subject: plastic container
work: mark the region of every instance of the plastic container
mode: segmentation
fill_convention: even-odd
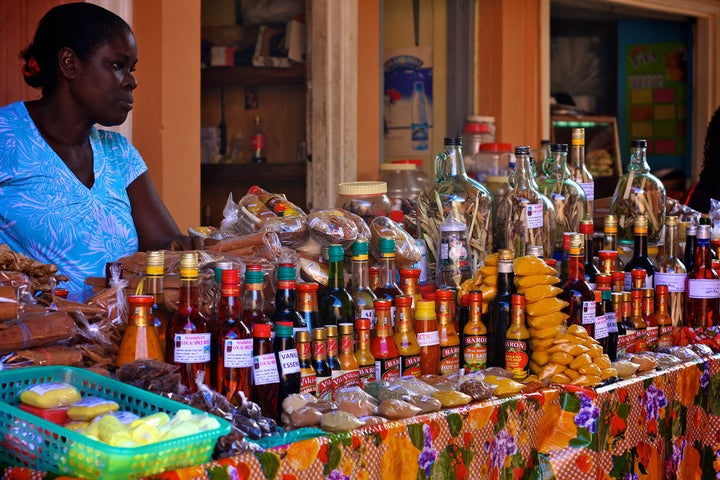
[[[38,470],[85,478],[120,479],[138,478],[173,469],[199,464],[209,461],[217,439],[231,431],[231,424],[218,417],[219,428],[187,436],[132,448],[114,447],[89,438],[18,408],[20,393],[29,386],[45,382],[65,382],[77,388],[83,397],[96,396],[117,402],[121,409],[143,417],[158,412],[165,412],[171,415],[182,409],[190,410],[193,414],[204,413],[199,410],[112,379],[80,368],[57,366],[31,367],[0,372],[0,424],[3,434],[0,444],[0,463],[28,467]]]
[[[462,136],[463,142],[464,159],[467,169],[472,165],[475,154],[479,151],[482,144],[495,142],[495,121],[494,117],[488,116],[483,116],[469,115],[467,117]]]
[[[511,144],[507,143],[485,143],[480,146],[479,151],[475,154],[471,166],[468,170],[470,176],[483,183],[489,182],[488,177],[506,176],[508,172],[508,168],[509,160],[512,155],[513,148]]]
[[[418,179],[415,165],[406,163],[404,164],[384,163],[380,165],[380,180],[386,182],[387,186],[387,194],[394,210],[414,210],[416,197],[425,185],[418,182]]]
[[[423,169],[423,160],[419,159],[401,159],[399,160],[394,160],[390,163],[395,164],[411,164],[415,166],[416,182],[420,184],[422,189],[429,182],[429,178],[427,174]]]
[[[387,193],[387,184],[383,181],[360,181],[341,183],[338,186],[338,195],[336,200],[335,207],[344,209],[360,216],[369,224],[372,219],[378,216],[387,216],[391,209],[391,203]]]

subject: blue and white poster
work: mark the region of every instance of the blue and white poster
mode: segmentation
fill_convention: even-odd
[[[433,106],[432,87],[432,50],[428,47],[419,47],[415,48],[393,49],[385,51],[384,74],[384,151],[386,156],[406,156],[429,153],[433,151],[431,143],[432,135],[432,110]]]

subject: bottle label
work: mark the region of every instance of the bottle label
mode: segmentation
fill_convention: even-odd
[[[370,319],[372,323],[373,322],[375,318],[375,311],[376,310],[367,308],[360,311],[360,317],[358,318]]]
[[[316,376],[316,395],[319,400],[325,400],[332,401],[333,385],[333,381],[332,377],[327,376],[327,377]]]
[[[463,360],[465,371],[477,371],[486,368],[487,358],[487,336],[483,335],[469,335],[464,338]]]
[[[415,355],[401,355],[400,374],[402,376],[408,376],[419,377],[421,373],[420,366],[421,358],[419,354]]]
[[[659,285],[667,285],[669,293],[685,292],[686,289],[687,273],[670,273],[656,272],[654,277],[655,288]]]
[[[265,148],[266,146],[266,140],[264,135],[262,134],[255,134],[251,136],[251,148],[254,150],[261,150]]]
[[[528,355],[528,345],[526,341],[514,339],[507,339],[505,346],[505,369],[512,373],[514,379],[525,379],[528,375],[529,358]]]
[[[582,320],[582,325],[594,324],[596,319],[596,301],[583,301]]]
[[[253,380],[255,385],[264,385],[278,383],[280,382],[278,367],[274,353],[267,354],[257,355],[253,357]]]
[[[630,343],[630,337],[626,334],[624,335],[619,335],[618,337],[616,355],[618,359],[627,357],[628,353],[628,347]]]
[[[637,329],[636,332],[635,345],[635,349],[633,353],[638,353],[643,352],[648,350],[647,334],[646,329]]]
[[[315,395],[316,391],[316,375],[314,369],[310,368],[301,368],[301,374],[300,393],[303,394],[307,393]]]
[[[390,381],[400,377],[400,357],[387,359],[377,359],[375,363],[375,376],[377,380]]]
[[[659,328],[656,326],[648,326],[646,330],[646,341],[648,350],[653,351],[657,349],[659,338]]]
[[[329,358],[336,357],[338,356],[338,338],[336,337],[327,337],[327,354]]]
[[[209,362],[211,358],[211,333],[200,333],[196,334],[175,334],[174,341],[175,346],[173,359],[175,363],[182,363],[186,364],[203,363]]]
[[[278,352],[278,357],[280,361],[280,368],[283,375],[288,375],[300,372],[300,366],[297,351],[296,349],[291,349]]]
[[[426,332],[420,332],[416,333],[417,340],[420,347],[425,347],[430,346],[439,345],[439,334],[437,330]]]
[[[617,321],[617,320],[616,316],[614,312],[607,312],[605,315],[606,324],[607,326],[607,330],[609,334],[616,333],[618,332]]]
[[[441,352],[439,368],[440,375],[449,375],[458,372],[459,368],[459,354],[460,350],[459,346],[450,346],[448,347],[442,347]]]
[[[659,327],[658,338],[658,348],[668,347],[672,346],[673,340],[672,336],[673,328],[671,325],[667,325]]]
[[[376,380],[375,370],[375,366],[374,365],[370,366],[360,366],[359,369],[360,382],[360,386],[364,388],[365,385]]]
[[[720,280],[716,279],[696,279],[688,278],[688,298],[709,299],[720,298]]]
[[[224,343],[224,358],[223,362],[225,368],[247,368],[252,366],[253,362],[253,341],[251,337],[247,339],[226,339]]]
[[[587,201],[593,201],[594,199],[594,182],[578,182],[578,183],[581,187],[585,193]]]
[[[598,340],[608,337],[608,333],[609,329],[606,315],[601,315],[595,318],[595,326],[594,331],[595,339]]]
[[[537,228],[543,228],[543,206],[542,202],[537,204],[532,204],[526,205],[526,228],[530,229]]]
[[[335,383],[334,387],[335,393],[345,388],[358,387],[360,384],[360,379],[359,370],[342,370],[339,376],[335,377],[334,381]]]

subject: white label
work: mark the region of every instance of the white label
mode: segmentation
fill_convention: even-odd
[[[253,359],[253,379],[255,385],[263,385],[276,383],[280,382],[276,359],[274,353],[255,356]]]
[[[711,299],[720,298],[720,279],[688,279],[688,294],[689,298]]]
[[[278,352],[278,357],[280,361],[280,367],[283,375],[287,375],[301,372],[300,371],[300,368],[298,356],[296,349],[290,349]]]
[[[655,288],[659,285],[667,285],[669,293],[685,292],[686,288],[687,273],[668,273],[656,272],[654,276]]]
[[[537,204],[530,204],[526,206],[526,226],[528,229],[539,228],[543,228],[543,206],[541,202]]]
[[[114,401],[102,398],[93,396],[88,396],[73,404],[72,407],[92,407],[108,405],[117,405]]]
[[[48,393],[56,390],[65,389],[74,389],[74,387],[66,383],[41,383],[28,387],[27,390],[35,393],[40,396],[43,396]]]
[[[247,339],[226,339],[224,345],[224,368],[247,368],[252,366],[252,359],[253,341],[251,337]]]
[[[360,318],[371,319],[369,320],[373,321],[375,317],[375,310],[373,309],[362,309],[360,313]]]
[[[587,324],[591,324],[595,323],[596,314],[596,303],[593,301],[583,301],[582,322],[583,325]]]
[[[593,201],[594,199],[594,182],[578,182],[581,187],[585,193],[587,201]]]
[[[174,363],[184,363],[188,364],[209,362],[211,358],[211,333],[201,333],[199,334],[176,334],[174,340],[175,347],[174,352]]]
[[[595,318],[595,325],[594,332],[596,341],[597,340],[608,337],[608,327],[607,318],[604,314]]]
[[[424,347],[428,346],[439,345],[439,335],[438,331],[431,331],[427,332],[422,332],[416,333],[416,336],[419,346]]]
[[[498,264],[498,273],[513,273],[513,262],[509,261],[500,261]]]
[[[608,333],[617,333],[618,331],[616,314],[613,312],[609,312],[605,314],[605,316]]]

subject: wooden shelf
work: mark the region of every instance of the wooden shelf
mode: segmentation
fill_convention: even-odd
[[[201,69],[201,77],[202,87],[213,87],[247,85],[272,84],[305,83],[305,63],[297,63],[289,68],[256,67],[252,66],[216,67],[209,67]]]

